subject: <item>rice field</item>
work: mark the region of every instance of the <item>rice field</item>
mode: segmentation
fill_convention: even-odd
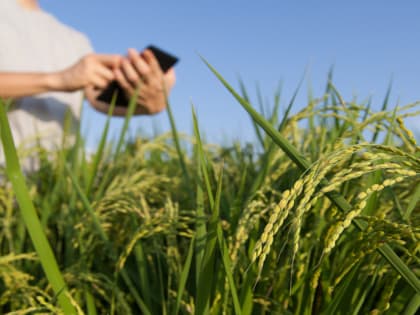
[[[39,171],[22,176],[8,126],[5,101],[0,103],[0,133],[8,165],[0,170],[0,284],[0,314],[169,314],[416,314],[420,306],[419,256],[420,218],[420,149],[413,134],[404,124],[405,118],[420,116],[420,102],[396,107],[389,103],[390,88],[384,98],[381,111],[373,111],[371,102],[345,101],[329,79],[324,95],[318,98],[308,97],[308,103],[301,111],[291,114],[299,87],[291,101],[281,100],[280,91],[274,95],[270,109],[250,99],[243,83],[236,91],[213,67],[207,66],[251,117],[256,139],[255,144],[222,146],[205,142],[200,133],[199,117],[192,111],[194,134],[179,134],[168,103],[168,112],[173,132],[150,139],[140,136],[127,140],[127,132],[131,116],[129,112],[119,139],[113,143],[107,141],[108,124],[94,155],[85,151],[82,136],[78,133],[75,144],[50,153],[39,147],[33,150],[40,160]],[[280,111],[280,102],[289,105]]]

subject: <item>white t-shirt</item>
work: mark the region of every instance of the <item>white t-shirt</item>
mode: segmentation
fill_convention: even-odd
[[[75,63],[86,54],[92,52],[92,48],[88,39],[81,33],[63,24],[51,15],[42,11],[27,10],[18,5],[17,0],[0,0],[0,71],[9,72],[51,72],[65,69]],[[51,150],[61,143],[65,115],[71,114],[71,120],[74,126],[78,124],[83,98],[82,91],[70,93],[55,92],[42,94],[32,97],[27,97],[17,100],[13,108],[9,111],[8,116],[16,146],[29,148],[39,139],[42,146]],[[0,164],[4,161],[3,153],[0,145]]]

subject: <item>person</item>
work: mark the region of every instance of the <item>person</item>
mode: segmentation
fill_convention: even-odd
[[[0,5],[0,98],[13,100],[8,116],[9,121],[16,146],[29,147],[36,141],[47,149],[53,149],[60,145],[63,132],[65,117],[69,115],[73,126],[77,126],[80,118],[81,106],[85,97],[93,108],[104,113],[108,113],[109,105],[96,99],[111,81],[116,81],[122,87],[127,98],[133,97],[139,85],[135,113],[139,115],[150,115],[163,111],[166,106],[166,98],[175,83],[175,73],[173,69],[163,73],[153,53],[148,50],[141,52],[129,48],[126,56],[111,54],[98,54],[94,52],[88,38],[81,33],[57,20],[54,16],[42,10],[38,0],[1,0]],[[119,116],[126,114],[127,107],[117,106],[112,114]],[[5,159],[0,151],[0,162]]]

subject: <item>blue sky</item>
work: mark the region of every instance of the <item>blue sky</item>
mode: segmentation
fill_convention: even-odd
[[[389,82],[393,76],[392,106],[420,100],[420,18],[420,1],[381,1],[377,0],[333,1],[248,1],[244,0],[182,1],[155,1],[121,0],[117,1],[83,0],[62,1],[40,0],[41,6],[65,23],[85,33],[90,39],[96,51],[103,53],[125,53],[130,46],[141,49],[151,43],[161,47],[178,56],[181,62],[176,66],[177,83],[170,97],[177,124],[180,130],[190,134],[192,129],[191,108],[192,102],[197,112],[201,128],[211,143],[237,139],[248,142],[254,139],[252,127],[248,116],[210,72],[199,58],[200,53],[230,82],[238,88],[238,76],[242,78],[255,99],[255,86],[259,85],[264,95],[270,102],[280,81],[283,85],[282,104],[286,106],[306,67],[309,71],[295,109],[305,106],[308,84],[312,86],[315,96],[321,96],[325,87],[327,72],[334,65],[334,83],[345,99],[349,100],[356,94],[361,101],[372,95],[375,108],[380,107]],[[95,145],[105,117],[86,106],[83,128],[86,132],[89,145]],[[162,132],[168,130],[169,126],[166,112],[153,117],[140,117],[133,120],[132,127],[150,135],[156,127]],[[115,118],[112,124],[112,130],[115,135],[121,126],[121,119]],[[417,123],[412,118],[408,123],[414,128]]]

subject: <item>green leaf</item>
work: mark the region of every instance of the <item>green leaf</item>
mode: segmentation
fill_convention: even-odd
[[[176,305],[174,315],[176,315],[179,313],[179,309],[182,298],[183,293],[185,288],[188,277],[190,271],[193,254],[194,250],[195,239],[194,236],[191,240],[188,252],[184,266],[182,270],[177,293]]]
[[[0,134],[6,160],[6,169],[8,177],[11,182],[19,205],[21,210],[23,219],[41,263],[44,272],[55,293],[59,303],[62,309],[65,314],[76,314],[76,310],[69,297],[69,293],[48,240],[43,230],[30,196],[25,180],[21,170],[10,128],[6,112],[6,106],[0,98]]]
[[[115,93],[111,102],[109,109],[105,126],[103,131],[102,132],[101,138],[95,155],[90,170],[88,173],[88,175],[86,193],[88,195],[90,195],[95,176],[96,176],[98,170],[99,164],[103,156],[106,142],[110,123],[115,106],[116,99],[116,95]]]

